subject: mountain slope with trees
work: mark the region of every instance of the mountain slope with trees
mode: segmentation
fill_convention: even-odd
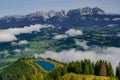
[[[50,59],[45,59],[50,62],[51,62],[57,66],[52,71],[48,72],[44,71],[40,66],[34,63],[34,60],[46,60],[44,59],[40,59],[42,58],[36,59],[33,58],[29,59],[21,58],[11,65],[3,69],[0,73],[0,80],[77,80],[75,79],[84,80],[89,80],[87,79],[91,80],[95,79],[96,80],[102,79],[107,80],[118,80],[115,77],[111,64],[103,60],[100,60],[95,63],[95,64],[91,62],[92,61],[86,59],[81,61],[72,62],[68,64],[65,64],[54,61]],[[117,74],[118,78],[120,77]],[[86,79],[83,79],[84,78]]]

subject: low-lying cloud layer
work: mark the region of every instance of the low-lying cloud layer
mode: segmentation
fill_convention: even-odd
[[[82,35],[83,34],[81,30],[69,29],[71,30],[66,31],[66,33],[65,34],[71,37],[78,36],[78,35]]]
[[[31,49],[30,49],[26,47],[27,48],[21,49],[14,49],[13,52],[16,53],[20,53],[24,51],[29,52],[27,51],[31,51]]]
[[[86,50],[89,49],[89,46],[87,45],[87,41],[84,41],[74,40],[76,45],[80,46],[84,49]]]
[[[106,60],[112,63],[114,69],[114,71],[116,67],[120,61],[120,55],[119,51],[120,53],[120,48],[110,47],[105,49],[101,49],[100,53],[98,49],[94,50],[93,48],[93,50],[85,51],[75,50],[77,49],[63,50],[62,52],[56,53],[58,52],[48,51],[44,53],[46,54],[38,54],[40,55],[36,54],[35,53],[35,57],[36,57],[51,58],[61,62],[67,63],[73,61],[81,60],[86,59],[90,59],[92,61],[96,62],[98,60],[103,59],[101,60]]]
[[[60,39],[67,38],[67,35],[56,35],[54,38],[54,39],[59,40]]]
[[[21,53],[23,51],[20,49],[16,49],[12,51],[16,53]]]
[[[0,31],[0,42],[11,42],[9,41],[17,40],[16,36],[12,34],[7,34],[7,32],[3,32],[2,34]]]
[[[45,28],[52,27],[49,25],[45,25],[35,24],[37,25],[26,26],[23,28],[12,28],[4,30],[0,30],[0,42],[8,42],[12,41],[17,40],[16,34],[17,35],[19,35],[23,33],[32,33],[34,31],[40,32],[40,29]]]
[[[29,43],[27,40],[22,40],[18,42],[18,45],[25,45]]]
[[[29,43],[27,40],[22,40],[17,43],[18,42],[11,42],[11,45],[14,46],[21,45],[25,45]]]
[[[52,39],[57,39],[57,40],[65,38],[72,37],[76,36],[81,35],[83,34],[81,30],[69,29],[69,30],[65,32],[65,34],[53,36],[55,37]]]

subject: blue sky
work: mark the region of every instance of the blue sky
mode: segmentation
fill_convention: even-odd
[[[52,9],[52,10],[56,10],[58,11],[63,9],[66,10],[79,8],[88,7],[86,6],[91,7],[98,7],[106,11],[106,13],[115,13],[120,14],[120,0],[0,0],[0,17],[2,17],[8,15],[22,15],[27,14],[38,11],[48,11]]]

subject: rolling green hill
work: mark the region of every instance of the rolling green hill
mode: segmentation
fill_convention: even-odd
[[[44,80],[44,76],[47,76],[48,74],[48,72],[47,72],[38,65],[39,64],[33,63],[35,62],[33,61],[37,59],[27,59],[28,60],[24,59],[20,59],[18,60],[9,66],[0,71],[0,76],[1,74],[0,79],[1,80]],[[55,68],[63,67],[63,65],[52,61],[46,60],[47,61],[48,61],[55,64]],[[40,58],[39,60],[41,60]]]
[[[42,58],[36,59],[32,59],[34,58],[30,59],[30,58],[28,59],[22,58],[24,59],[20,59],[15,62],[9,66],[0,71],[0,80],[118,80],[114,77],[100,76],[81,74],[77,74],[70,72],[72,73],[67,72],[67,68],[66,66],[68,65],[64,64],[48,59],[40,59]],[[54,70],[53,70],[49,72],[45,71],[42,67],[35,63],[36,62],[33,62],[37,60],[42,60],[48,62],[49,62],[55,65],[55,66]]]

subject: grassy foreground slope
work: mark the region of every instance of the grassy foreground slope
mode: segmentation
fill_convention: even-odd
[[[69,73],[63,76],[63,80],[116,80],[116,78],[112,77],[101,76],[89,75],[84,75],[72,73]]]
[[[22,59],[20,59],[18,60],[9,66],[0,71],[0,80],[44,80],[44,76],[47,76],[48,74],[49,73],[43,70],[45,69],[43,69],[38,65],[35,63],[34,64],[34,60],[37,60],[35,59],[24,59],[26,60]],[[58,68],[63,66],[63,65],[52,61],[46,60],[47,61],[51,62],[55,64],[55,68]],[[41,60],[40,58],[39,60]]]
[[[58,62],[51,60],[47,59],[43,59],[39,58],[41,59],[20,59],[18,60],[14,63],[0,71],[0,80],[56,80],[56,78],[57,77],[59,77],[57,74],[58,74],[57,72],[62,70],[60,69],[65,67],[65,65],[61,64]],[[72,73],[65,73],[60,79],[58,78],[57,79],[58,80],[58,79],[60,80],[117,80],[117,79],[113,77],[114,78],[102,76],[88,75],[84,75]],[[34,63],[34,60],[43,60],[53,63],[55,66],[55,68],[53,71],[47,72],[43,69],[38,64]],[[56,68],[57,71],[55,71]],[[63,71],[64,73],[64,70]],[[57,73],[54,73],[55,72]],[[50,74],[51,73],[53,74]]]

